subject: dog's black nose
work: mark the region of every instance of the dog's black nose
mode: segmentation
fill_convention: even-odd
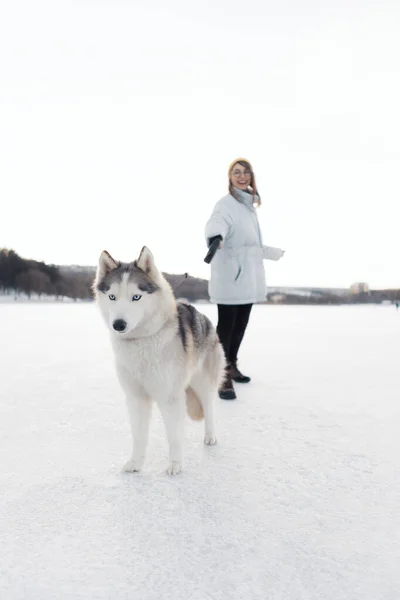
[[[114,321],[113,326],[114,330],[118,331],[119,332],[123,332],[126,328],[127,323],[122,319],[116,319],[118,320]]]

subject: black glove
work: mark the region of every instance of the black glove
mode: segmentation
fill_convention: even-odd
[[[204,259],[204,261],[208,264],[210,263],[219,247],[219,245],[222,240],[223,239],[221,235],[216,235],[218,236],[214,236],[209,239],[209,249],[207,254]]]

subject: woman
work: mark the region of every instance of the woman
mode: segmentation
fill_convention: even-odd
[[[206,225],[205,233],[208,246],[218,237],[221,243],[211,263],[211,275],[209,285],[210,301],[218,305],[218,319],[217,332],[225,352],[227,363],[226,378],[219,391],[220,398],[233,401],[236,397],[232,381],[246,383],[250,381],[250,377],[243,375],[237,367],[238,352],[248,323],[252,305],[266,300],[266,286],[263,259],[279,260],[285,252],[277,248],[263,246],[256,208],[262,204],[256,185],[253,169],[246,159],[237,159],[229,166],[229,194],[223,197],[216,205],[211,216]]]

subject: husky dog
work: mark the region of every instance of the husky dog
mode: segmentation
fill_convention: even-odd
[[[181,473],[183,463],[183,452],[185,409],[193,420],[205,419],[205,444],[212,445],[216,443],[214,420],[214,401],[224,373],[225,361],[223,350],[213,326],[208,318],[189,305],[178,303],[169,284],[156,266],[152,253],[144,246],[138,259],[131,263],[122,263],[115,260],[105,250],[101,254],[93,287],[97,303],[110,331],[116,362],[117,375],[126,397],[131,426],[133,445],[132,455],[124,467],[127,472],[141,471],[144,463],[148,441],[152,402],[156,402],[164,419],[169,445],[169,463],[167,471],[170,475]]]

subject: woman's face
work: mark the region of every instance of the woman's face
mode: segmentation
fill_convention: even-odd
[[[250,169],[243,166],[238,163],[236,163],[233,168],[231,176],[231,181],[234,187],[241,190],[246,191],[249,186],[251,182],[252,175]]]

